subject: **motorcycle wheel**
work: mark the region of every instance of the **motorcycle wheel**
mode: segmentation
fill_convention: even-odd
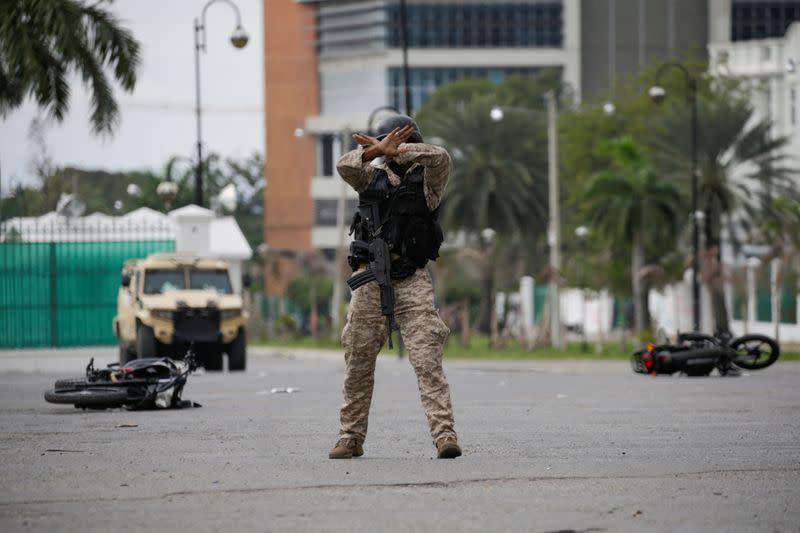
[[[52,390],[46,391],[44,397],[47,402],[57,404],[73,404],[77,407],[100,408],[112,408],[122,406],[127,398],[127,390],[119,388],[85,388],[85,389],[66,391],[60,391]]]
[[[732,362],[737,366],[750,370],[756,370],[765,368],[773,364],[779,358],[780,348],[776,341],[768,336],[756,334],[751,334],[736,338],[730,345],[730,348],[736,352]]]

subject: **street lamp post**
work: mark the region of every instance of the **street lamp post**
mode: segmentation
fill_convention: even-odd
[[[551,90],[544,94],[547,108],[548,154],[548,184],[549,194],[548,211],[549,217],[547,235],[550,252],[550,278],[548,290],[549,308],[551,317],[550,324],[550,340],[551,346],[557,349],[561,349],[563,345],[561,330],[560,315],[559,275],[561,262],[560,253],[561,234],[560,223],[558,162],[557,149],[558,145],[557,130],[558,111],[555,91]],[[490,116],[493,121],[498,122],[504,119],[504,107],[494,106],[490,112]],[[509,108],[513,110],[532,113],[537,113],[540,111],[524,108]]]
[[[407,11],[406,0],[400,0],[400,9],[399,18],[402,46],[402,55],[404,78],[404,86],[405,114],[410,117],[412,112],[411,106],[410,83],[409,75],[408,52],[409,43],[408,40],[408,34]]]
[[[196,102],[195,110],[196,114],[197,146],[197,165],[195,173],[195,204],[203,207],[202,132],[200,70],[200,52],[206,52],[206,26],[205,19],[207,10],[212,3],[221,2],[227,3],[234,10],[236,18],[236,26],[230,37],[230,41],[235,48],[240,49],[246,46],[249,38],[242,26],[240,13],[238,7],[230,0],[209,0],[202,9],[201,16],[194,20]]]
[[[581,348],[581,352],[588,352],[588,347],[586,329],[586,279],[585,279],[587,255],[586,250],[586,238],[589,232],[586,226],[581,225],[575,229],[575,234],[579,241],[580,245],[581,279],[581,290],[582,300],[581,335],[582,339]]]
[[[656,103],[662,102],[666,96],[666,90],[658,84],[661,77],[668,69],[675,68],[683,73],[687,91],[687,98],[691,111],[690,141],[691,145],[691,191],[692,233],[692,286],[693,308],[693,331],[700,331],[701,303],[698,273],[699,269],[699,228],[700,222],[698,208],[698,179],[697,146],[698,123],[697,116],[697,81],[682,64],[674,62],[668,62],[661,65],[655,76],[655,85],[650,88],[648,92],[651,99]]]

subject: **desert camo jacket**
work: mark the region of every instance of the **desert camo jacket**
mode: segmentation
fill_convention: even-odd
[[[438,146],[422,143],[404,143],[399,146],[400,153],[393,160],[401,165],[415,163],[409,171],[419,165],[424,166],[424,192],[427,205],[430,210],[434,210],[439,206],[446,187],[451,167],[451,158],[446,150]],[[337,163],[337,169],[342,178],[358,193],[363,192],[373,180],[378,169],[386,170],[390,183],[394,186],[400,185],[402,178],[392,171],[381,158],[368,162],[362,162],[364,150],[362,146],[343,155]]]

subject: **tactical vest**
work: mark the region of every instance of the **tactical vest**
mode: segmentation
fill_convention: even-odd
[[[393,259],[391,265],[391,278],[397,280],[410,276],[419,268],[423,268],[428,260],[436,260],[443,238],[443,233],[438,221],[438,208],[432,211],[428,208],[424,193],[424,167],[419,166],[405,175],[398,186],[392,186],[385,170],[379,169],[367,189],[359,194],[359,207],[353,218],[349,233],[354,237],[348,262],[355,272],[361,265],[370,263],[369,244],[376,236],[382,236],[389,246]],[[375,206],[379,215],[375,225],[372,220]]]

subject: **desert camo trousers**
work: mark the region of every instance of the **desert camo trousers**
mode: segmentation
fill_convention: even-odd
[[[411,363],[416,373],[422,404],[425,411],[434,444],[446,437],[456,437],[449,387],[442,366],[443,345],[449,331],[433,305],[433,289],[430,277],[426,270],[418,269],[414,275],[394,283],[395,301],[395,316]],[[388,339],[385,318],[381,313],[378,283],[371,282],[353,291],[342,339],[346,365],[344,385],[344,401],[340,413],[340,438],[353,438],[363,443],[367,432],[369,411],[374,387],[374,377],[377,355]]]

